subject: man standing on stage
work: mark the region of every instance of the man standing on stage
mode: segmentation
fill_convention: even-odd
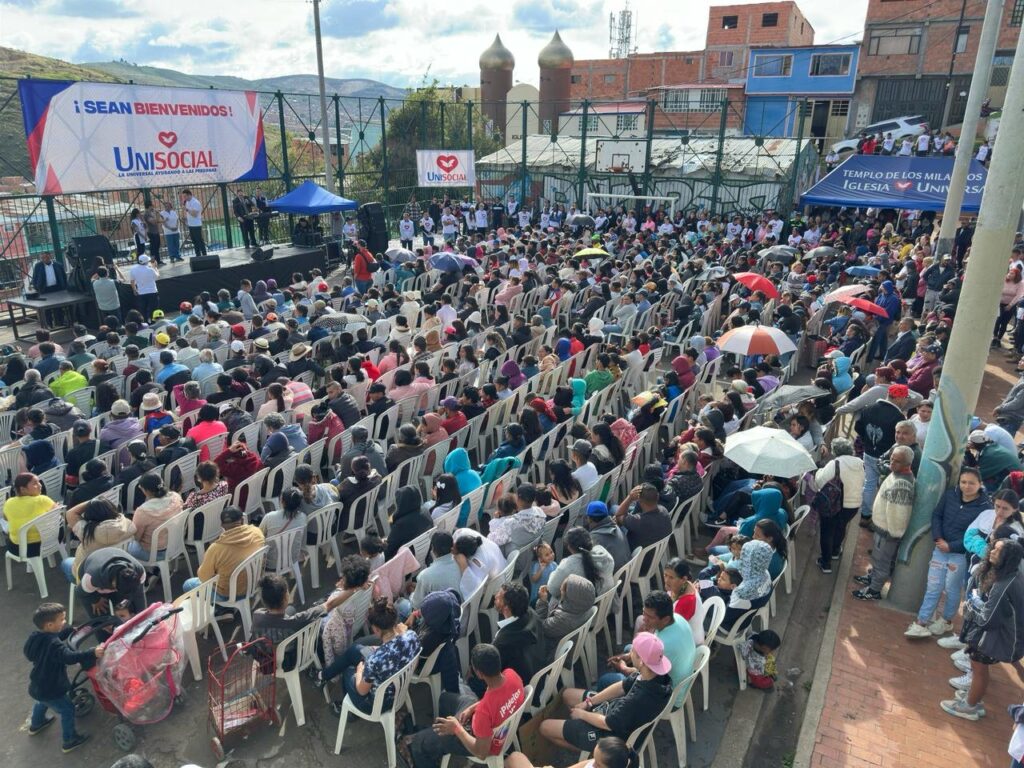
[[[143,218],[149,243],[149,250],[151,258],[155,260],[158,265],[162,264],[160,257],[161,239],[161,215],[156,209],[151,199],[145,203],[145,210],[143,214]]]
[[[189,189],[184,189],[181,194],[186,216],[186,222],[194,249],[194,256],[207,256],[207,250],[202,231],[202,205],[198,199],[194,197]]]
[[[239,224],[241,231],[245,249],[257,247],[253,221],[249,216],[249,207],[245,198],[241,190],[236,189],[234,198],[232,202],[232,211]]]
[[[163,234],[167,247],[169,258],[172,263],[183,260],[180,256],[180,223],[176,212],[173,206],[173,201],[169,200],[163,200],[163,211],[159,212],[162,222]]]
[[[254,202],[258,213],[257,222],[259,238],[260,244],[268,244],[270,239],[269,234],[270,208],[268,201],[260,188],[256,188],[254,198]]]
[[[138,263],[129,270],[129,276],[139,310],[148,323],[152,320],[153,311],[158,308],[157,280],[159,276],[157,271],[151,266],[149,257],[144,254],[138,258]]]

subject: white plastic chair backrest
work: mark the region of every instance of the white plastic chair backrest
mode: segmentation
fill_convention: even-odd
[[[242,509],[243,513],[247,515],[258,508],[262,502],[262,485],[270,470],[265,467],[244,480],[235,487],[232,503]]]
[[[315,545],[306,545],[313,547],[319,547],[329,542],[333,537],[331,531],[333,521],[335,516],[341,508],[341,503],[335,503],[326,506],[309,515],[307,521],[307,530],[311,530],[315,533],[316,541]]]
[[[534,690],[530,684],[524,688],[524,698],[520,707],[504,721],[495,728],[492,734],[492,743],[500,740],[499,756],[504,755],[517,733],[520,721],[525,711],[529,710]]]
[[[167,487],[178,492],[184,496],[196,486],[194,478],[199,458],[199,451],[194,451],[168,464],[165,470],[164,479]]]
[[[296,561],[295,557],[297,544],[300,538],[304,541],[306,526],[293,526],[264,539],[268,552],[268,559],[272,559],[276,565],[274,571],[279,574],[289,571]],[[274,553],[273,559],[269,556]]]
[[[291,648],[295,648],[295,658],[294,665],[290,671],[297,672],[304,670],[312,663],[316,655],[316,645],[321,625],[320,621],[312,621],[305,626],[282,641],[275,648],[275,652],[277,664],[277,677],[283,677],[286,673],[283,668],[286,655]]]
[[[38,477],[44,489],[44,493],[52,498],[57,499],[61,498],[63,488],[65,464],[61,464],[43,472],[38,473]]]
[[[596,597],[595,604],[596,613],[594,620],[595,632],[603,629],[607,622],[615,598],[618,592],[619,585],[616,582],[615,586]]]
[[[150,548],[151,560],[155,558],[158,551],[164,550],[165,554],[163,559],[170,561],[184,553],[184,531],[188,517],[188,512],[182,512],[160,524],[152,533],[152,544]]]
[[[387,693],[390,688],[394,693],[391,706],[391,710],[397,708],[405,702],[414,669],[418,659],[418,655],[393,675],[380,683],[374,692],[373,705],[370,715],[371,719],[379,719],[385,711],[384,707]]]
[[[203,460],[213,460],[223,452],[227,444],[227,433],[223,433],[209,437],[197,444],[197,448],[202,452],[203,448],[207,448],[208,454]],[[250,450],[255,450],[255,446],[250,446]]]
[[[702,623],[705,629],[705,644],[709,645],[716,636],[724,618],[726,610],[726,605],[723,599],[719,596],[714,596],[702,602]]]
[[[484,580],[477,587],[461,604],[460,620],[461,628],[461,636],[467,637],[477,630],[478,626],[480,605],[483,594],[488,582]]]
[[[421,567],[426,566],[426,560],[429,552],[431,536],[437,531],[436,527],[428,530],[416,537],[406,544],[417,560]]]
[[[358,637],[358,632],[365,626],[370,605],[372,601],[373,589],[371,588],[359,589],[352,594],[338,610],[344,608],[351,617],[351,629],[352,637]]]
[[[809,505],[802,505],[796,509],[793,522],[789,527],[787,534],[787,538],[791,539],[795,538],[797,532],[804,521],[808,516],[811,510]]]
[[[554,696],[560,677],[561,671],[565,665],[566,660],[574,646],[574,641],[568,638],[579,631],[576,630],[560,642],[553,661],[548,665],[537,671],[531,679],[529,685],[535,690],[540,690],[539,707],[543,709]],[[529,706],[533,707],[532,698],[528,702]],[[581,628],[586,630],[586,621]]]
[[[724,644],[731,645],[736,643],[738,639],[744,636],[750,628],[755,617],[759,611],[765,609],[766,605],[761,608],[752,608],[746,611],[738,617],[731,627],[725,632],[720,625],[714,638],[715,642],[720,642]]]
[[[193,632],[197,632],[203,629],[213,621],[213,594],[218,580],[214,577],[202,583],[193,589],[179,596],[173,603],[174,607],[184,607],[189,617],[188,629]]]
[[[458,518],[461,511],[461,504],[456,506],[433,521],[437,530],[443,530],[453,534],[456,529]]]
[[[671,708],[667,714],[674,710],[676,711],[683,706],[695,680],[702,670],[708,663],[710,655],[710,650],[708,646],[702,645],[697,648],[697,652],[694,661],[692,671],[689,675],[675,685],[671,699],[673,703]]]
[[[480,603],[480,607],[484,609],[490,608],[498,591],[503,586],[512,582],[512,578],[518,558],[518,552],[513,552],[508,558],[505,566],[497,575],[489,576],[484,583],[484,590],[481,596]]]
[[[236,566],[231,575],[230,582],[229,602],[233,603],[243,599],[251,599],[258,588],[258,582],[264,570],[268,548],[264,545]],[[246,581],[244,590],[240,595],[240,580],[243,576]]]
[[[194,524],[195,518],[201,515],[203,520],[203,529],[202,538],[198,540],[204,544],[217,538],[222,531],[220,519],[220,514],[231,500],[231,496],[222,496],[187,512],[188,520],[185,530],[185,541],[189,544],[195,544],[197,540],[194,535]]]
[[[581,657],[585,649],[584,638],[590,633],[595,630],[596,625],[595,621],[598,613],[598,606],[594,605],[589,611],[586,619],[582,625],[564,636],[560,642],[572,641],[573,645],[571,657],[568,663],[568,669],[572,670]]]
[[[18,531],[18,553],[20,558],[27,559],[28,555],[28,546],[27,538],[30,531],[34,530],[39,534],[40,542],[40,559],[62,550],[62,545],[59,539],[59,533],[63,525],[63,507],[58,507],[24,524]]]
[[[635,580],[641,580],[645,578],[649,578],[655,573],[659,571],[670,537],[666,538],[645,547],[641,552]]]

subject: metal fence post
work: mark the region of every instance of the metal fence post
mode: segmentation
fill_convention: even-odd
[[[642,189],[645,196],[652,194],[650,189],[652,180],[651,166],[653,138],[654,136],[654,123],[656,112],[656,101],[652,99],[647,102],[646,125],[644,169],[642,180]]]
[[[466,118],[467,122],[467,147],[469,150],[473,150],[473,101],[471,100],[466,102],[467,112]]]
[[[589,101],[585,99],[582,103],[581,145],[579,165],[577,177],[577,184],[576,207],[582,211],[584,190],[587,176],[586,163],[586,155],[588,128]]]
[[[440,144],[439,148],[444,149],[446,145],[445,144],[445,100],[439,100],[440,110]]]
[[[716,154],[715,168],[712,183],[713,184],[710,208],[710,214],[715,216],[718,203],[720,187],[722,180],[722,164],[724,153],[724,144],[725,132],[727,124],[728,104],[728,98],[724,98],[721,103],[721,109],[720,124]]]
[[[224,182],[218,185],[220,190],[223,209],[225,230],[226,248],[233,248],[232,217],[227,190],[227,186]]]
[[[291,191],[292,187],[292,178],[290,170],[288,155],[288,137],[285,126],[284,99],[283,95],[281,91],[277,91],[276,96],[278,103],[278,111],[279,127],[281,138],[282,164],[283,179],[286,191]]]
[[[527,165],[528,161],[527,152],[527,144],[528,116],[529,102],[525,100],[521,102],[522,115],[521,122],[521,164],[520,187],[520,205],[526,205],[527,189]]]
[[[389,163],[387,145],[386,110],[385,100],[382,95],[378,100],[380,112],[382,159],[382,181],[384,200],[384,211],[385,223],[390,234],[389,213],[389,202],[390,198],[389,177]]]
[[[796,140],[795,154],[791,170],[791,174],[789,202],[790,208],[795,204],[797,197],[797,190],[801,158],[803,131],[804,133],[806,115],[807,111],[806,106],[806,100],[798,100],[798,124]]]
[[[427,112],[428,102],[424,100],[425,101],[420,101],[420,109],[419,144],[422,149],[427,147],[426,139],[427,135]]]
[[[341,140],[340,107],[340,98],[336,93],[333,97],[333,101],[335,120],[335,133],[337,137],[337,152],[336,173],[338,188],[338,194],[344,196],[344,148]]]
[[[60,230],[58,225],[53,196],[48,195],[43,197],[46,207],[54,256],[59,261],[63,263],[63,249],[60,234]]]

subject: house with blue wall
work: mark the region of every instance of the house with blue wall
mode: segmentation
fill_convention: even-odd
[[[799,105],[805,103],[804,136],[824,140],[823,145],[846,136],[850,119],[852,97],[855,89],[860,45],[825,45],[817,46],[751,48],[745,84],[744,134],[771,137],[794,137],[800,124]]]

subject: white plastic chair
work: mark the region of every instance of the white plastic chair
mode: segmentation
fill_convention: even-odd
[[[262,494],[262,485],[270,469],[264,468],[251,475],[237,485],[234,490],[232,504],[242,509],[243,514],[247,516],[251,513],[260,509],[263,501]]]
[[[413,539],[405,545],[413,554],[421,567],[425,567],[427,558],[429,551],[431,538],[438,528],[431,528]]]
[[[697,677],[706,671],[711,652],[707,646],[700,646],[697,650],[692,673],[674,687],[672,698],[673,706],[666,715],[663,711],[663,718],[669,721],[674,737],[677,753],[677,765],[686,767],[687,761],[687,753],[686,738],[688,724],[690,740],[696,741],[696,731],[695,716],[692,698],[692,687]],[[682,705],[674,706],[682,696],[684,700]],[[653,764],[657,766],[657,753],[655,749]]]
[[[701,620],[705,629],[705,645],[709,647],[717,634],[725,615],[726,607],[724,600],[719,596],[714,596],[702,603],[702,615]],[[706,664],[701,670],[701,679],[703,691],[703,710],[707,711],[709,707],[709,672]]]
[[[746,673],[746,664],[741,654],[740,647],[749,637],[752,632],[753,624],[761,609],[750,609],[742,614],[728,631],[723,632],[720,627],[712,641],[717,644],[732,647],[736,663],[738,680],[740,690],[745,690],[747,686]]]
[[[481,599],[488,581],[483,581],[478,586],[475,591],[465,598],[461,606],[460,616],[461,634],[457,641],[463,678],[468,677],[469,667],[469,642],[470,636],[478,631],[479,614]]]
[[[219,625],[215,619],[213,608],[213,597],[217,579],[212,578],[175,599],[173,606],[185,608],[180,615],[180,623],[193,676],[196,681],[202,680],[202,665],[196,635],[210,626],[213,630],[225,662],[228,657]]]
[[[293,712],[298,726],[305,725],[304,706],[301,687],[301,673],[312,665],[320,666],[316,651],[316,644],[320,627],[320,620],[314,620],[278,644],[275,649],[277,665],[275,676],[285,681],[288,690]],[[289,649],[294,649],[294,667],[284,672],[284,661]]]
[[[408,691],[412,675],[417,659],[413,659],[391,677],[379,684],[374,692],[373,703],[370,713],[365,712],[354,705],[348,695],[343,699],[334,752],[340,754],[349,715],[354,715],[364,720],[380,723],[384,730],[389,768],[396,768],[397,759],[396,748],[396,725],[395,714],[398,708],[408,701]],[[393,689],[392,705],[385,710],[386,693]]]
[[[796,551],[796,537],[798,531],[808,517],[811,510],[809,505],[803,505],[796,510],[794,522],[790,525],[787,533],[788,547],[787,567],[785,569],[785,587],[787,595],[792,592],[793,580],[793,574],[797,568]]]
[[[251,639],[252,621],[251,601],[258,589],[258,582],[264,570],[267,551],[267,547],[263,546],[240,563],[233,571],[230,578],[230,592],[227,600],[217,600],[215,595],[215,603],[222,607],[236,610],[240,613],[245,641]],[[239,589],[239,579],[244,576],[246,580],[244,589]]]
[[[532,697],[527,703],[532,717],[545,708],[555,695],[566,661],[574,645],[574,641],[568,638],[580,631],[576,630],[561,641],[555,655],[555,659],[548,665],[537,671],[531,679],[529,686],[539,693],[535,703]]]
[[[169,603],[173,600],[170,581],[170,565],[181,557],[186,557],[184,538],[184,531],[188,518],[188,513],[182,512],[160,524],[154,531],[151,538],[151,546],[148,560],[142,563],[147,570],[155,568],[159,571],[163,590],[164,602]]]
[[[505,751],[517,741],[517,733],[522,716],[528,709],[529,702],[533,695],[533,686],[527,685],[524,690],[525,697],[524,702],[518,709],[503,722],[495,728],[494,733],[502,741],[497,755],[488,755],[484,760],[469,754],[466,759],[471,763],[485,765],[489,768],[503,768]],[[442,759],[440,768],[448,768],[451,755],[446,754]]]
[[[184,540],[187,547],[195,547],[197,563],[201,563],[205,552],[205,547],[218,538],[223,529],[220,520],[220,514],[231,500],[231,496],[222,496],[187,512],[188,518],[184,533]],[[195,534],[195,521],[197,517],[201,517],[203,521],[202,535],[198,537]],[[194,574],[190,558],[186,555],[186,561],[190,574]]]
[[[439,701],[441,690],[441,676],[439,672],[430,672],[435,666],[440,653],[447,647],[447,642],[439,645],[426,657],[420,656],[412,677],[409,684],[427,684],[429,687],[434,716],[437,717],[439,709]]]
[[[291,527],[265,539],[265,543],[269,552],[273,549],[275,567],[267,570],[278,575],[291,574],[295,580],[300,604],[305,604],[304,588],[301,569],[301,559],[294,559],[293,554],[297,547],[301,547],[300,541],[304,541],[306,529],[303,525],[302,527]]]
[[[339,578],[341,574],[340,567],[341,558],[336,535],[332,534],[332,525],[335,519],[336,515],[340,514],[341,504],[335,503],[319,509],[308,518],[307,531],[312,531],[315,535],[315,544],[305,544],[308,561],[310,565],[311,585],[313,589],[318,589],[320,585],[320,552],[323,547],[330,546]]]
[[[504,568],[497,575],[491,576],[484,582],[484,589],[480,599],[479,613],[487,618],[490,639],[497,633],[497,623],[500,618],[494,606],[494,600],[501,587],[511,583],[518,557],[518,552],[513,552],[509,557]],[[478,641],[483,641],[477,630]]]
[[[578,661],[583,665],[588,684],[591,679],[587,670],[586,647],[588,636],[591,631],[597,611],[596,605],[591,610],[586,621],[579,627],[562,638],[561,643],[572,642],[571,654],[561,672],[563,687],[573,687],[575,680],[575,666]]]
[[[41,599],[48,598],[48,592],[43,564],[44,559],[52,561],[53,555],[58,554],[65,559],[68,555],[63,543],[59,539],[59,534],[63,524],[62,508],[58,507],[26,523],[19,529],[17,538],[18,554],[14,554],[9,551],[5,553],[5,572],[8,591],[13,590],[12,562],[26,563],[35,577]],[[39,555],[29,557],[27,535],[34,530],[40,535]]]

